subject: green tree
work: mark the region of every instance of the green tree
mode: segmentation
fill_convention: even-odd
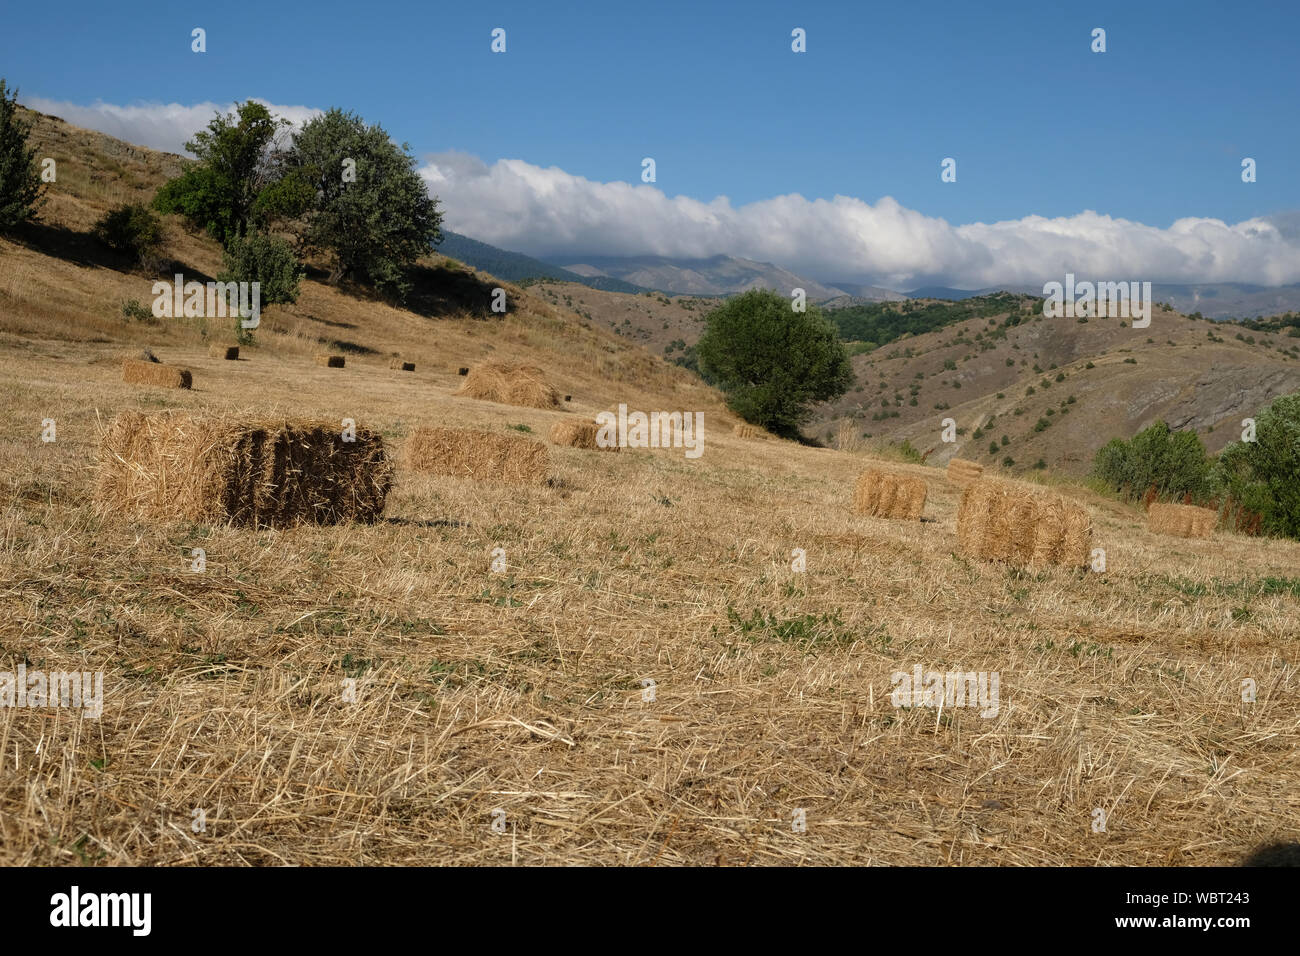
[[[198,158],[198,162],[188,166],[181,176],[163,185],[155,195],[154,205],[160,212],[181,214],[196,228],[205,229],[224,246],[247,233],[255,205],[261,193],[274,182],[275,174],[271,153],[277,133],[289,125],[289,120],[274,117],[266,107],[250,100],[238,106],[233,114],[218,114],[184,146]]]
[[[1300,539],[1300,454],[1300,393],[1277,398],[1256,419],[1256,441],[1231,443],[1220,453],[1214,472],[1215,489],[1242,506],[1261,515],[1261,531]]]
[[[402,299],[410,287],[405,270],[441,240],[441,214],[418,173],[408,145],[397,146],[379,125],[367,126],[359,116],[335,108],[305,124],[282,159],[281,189],[269,196],[264,208],[286,217],[302,211],[305,219],[300,233],[304,250],[327,252],[332,258],[331,282],[347,278],[370,282],[381,292]]]
[[[27,145],[32,126],[19,117],[16,88],[10,95],[4,79],[0,77],[0,233],[8,232],[23,222],[35,218],[43,202],[44,185],[41,181],[35,149]]]
[[[123,204],[116,207],[97,221],[92,231],[96,238],[111,248],[135,260],[143,267],[151,270],[160,265],[159,251],[163,241],[162,225],[157,216],[144,204]]]
[[[844,394],[855,382],[849,357],[833,326],[814,305],[803,312],[794,311],[789,300],[772,291],[754,289],[730,299],[706,316],[707,327],[695,348],[701,370],[726,393],[728,406],[745,420],[779,434],[796,437],[798,426],[809,418],[814,403],[833,400]]]
[[[250,232],[245,236],[232,240],[223,257],[223,270],[218,276],[219,282],[255,282],[259,284],[259,305],[265,305],[293,303],[297,301],[304,272],[294,254],[291,244],[283,239],[256,232]],[[240,345],[251,342],[251,332],[242,326],[242,317],[236,317],[236,329]]]

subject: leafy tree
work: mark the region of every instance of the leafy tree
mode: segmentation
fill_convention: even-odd
[[[44,185],[41,181],[35,149],[27,146],[31,125],[19,118],[16,88],[10,95],[4,79],[0,77],[0,233],[7,232],[23,222],[35,218],[43,202]]]
[[[1243,507],[1262,516],[1261,531],[1300,539],[1300,454],[1300,393],[1277,398],[1256,419],[1256,442],[1231,442],[1219,455],[1214,474],[1216,489]]]
[[[1154,487],[1158,496],[1166,498],[1189,494],[1195,499],[1205,499],[1211,490],[1211,464],[1203,444],[1194,432],[1171,431],[1165,422],[1160,421],[1139,433],[1130,442],[1115,438],[1098,450],[1094,458],[1093,473],[1115,490],[1121,492],[1130,500],[1141,498],[1149,488]]]
[[[233,239],[223,255],[223,269],[217,280],[221,282],[258,282],[259,305],[285,304],[297,301],[304,272],[294,254],[291,244],[283,239],[256,232],[249,232],[246,236]],[[236,333],[240,344],[248,344],[251,340],[251,331],[243,327],[241,316],[236,316]]]
[[[402,299],[410,287],[404,270],[441,240],[441,214],[418,173],[408,145],[397,146],[379,125],[367,126],[359,116],[335,108],[305,124],[281,160],[281,189],[264,204],[285,217],[300,211],[306,217],[301,236],[304,249],[329,253],[334,258],[330,281],[352,278],[373,283],[380,291]],[[310,195],[310,203],[300,202]]]
[[[182,214],[194,227],[205,229],[224,246],[247,233],[258,197],[275,180],[271,152],[277,133],[289,125],[288,119],[276,119],[264,105],[251,101],[238,105],[234,114],[218,114],[184,146],[199,159],[179,177],[163,185],[155,196],[154,205],[160,212]]]
[[[728,406],[745,420],[789,437],[796,437],[798,425],[809,419],[812,403],[832,400],[844,394],[855,382],[849,357],[833,326],[814,305],[803,312],[795,312],[787,299],[772,291],[755,289],[734,297],[708,314],[706,330],[695,347],[701,370],[727,394]]]
[[[161,220],[144,204],[124,204],[118,206],[103,216],[94,226],[93,233],[98,240],[113,249],[134,259],[146,269],[154,269],[159,263],[158,252],[162,244],[163,237]]]

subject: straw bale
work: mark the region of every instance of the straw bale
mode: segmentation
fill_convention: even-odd
[[[332,368],[341,368],[345,367],[345,356],[338,354],[333,354],[321,353],[314,356],[316,365]]]
[[[276,527],[305,523],[331,524],[348,520],[373,521],[381,515],[393,475],[380,434],[357,427],[354,441],[344,441],[339,424],[297,420],[242,420],[167,413],[149,416],[128,412],[118,417],[101,437],[96,498],[104,508],[127,511],[141,517]]]
[[[188,389],[192,387],[192,374],[189,369],[152,362],[132,359],[126,359],[123,363],[123,379],[125,383],[151,385],[163,387]]]
[[[239,360],[239,346],[228,346],[215,344],[210,346],[208,351],[211,356],[225,360]]]
[[[412,372],[415,370],[415,363],[404,361],[399,358],[395,358],[390,361],[390,369]]]
[[[1056,564],[1074,567],[1085,566],[1091,557],[1092,519],[1085,508],[1059,494],[1020,483],[990,479],[979,479],[966,486],[959,505],[957,519],[958,551],[971,556],[1020,564]]]
[[[556,444],[592,450],[621,451],[617,444],[602,449],[597,440],[599,429],[595,422],[566,420],[553,423],[549,436],[551,441]]]
[[[405,465],[410,469],[439,475],[507,483],[532,483],[546,480],[549,472],[549,453],[542,442],[520,436],[502,435],[479,430],[421,426],[414,430],[405,447]]]
[[[964,486],[982,477],[983,471],[983,466],[976,462],[958,458],[954,458],[949,461],[947,469],[947,478],[953,485]]]
[[[924,478],[873,468],[865,471],[860,475],[854,492],[853,509],[855,513],[878,517],[917,520],[922,516],[927,495],[927,486]]]
[[[1148,529],[1155,533],[1188,538],[1209,538],[1218,523],[1218,511],[1211,509],[1187,505],[1152,502],[1148,510]]]
[[[558,407],[561,403],[560,396],[556,389],[547,382],[543,370],[534,366],[499,363],[488,363],[471,368],[458,394],[467,397],[520,406],[544,408]]]

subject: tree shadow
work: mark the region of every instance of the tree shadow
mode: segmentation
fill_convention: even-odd
[[[41,254],[84,267],[104,269],[153,281],[171,281],[175,274],[182,273],[185,282],[194,281],[205,283],[215,279],[202,271],[175,260],[165,259],[149,270],[143,269],[135,258],[112,249],[102,243],[90,233],[47,222],[26,222],[12,237],[18,243]]]

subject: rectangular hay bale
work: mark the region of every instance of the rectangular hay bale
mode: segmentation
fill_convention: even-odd
[[[958,458],[954,458],[949,461],[946,474],[948,480],[953,484],[963,486],[981,478],[983,474],[983,466],[976,462]]]
[[[413,432],[405,445],[405,464],[408,469],[439,475],[495,482],[522,484],[546,481],[549,473],[549,454],[543,442],[519,436],[510,436],[472,429],[419,426]]]
[[[298,420],[249,420],[206,418],[167,413],[148,416],[130,412],[118,416],[101,437],[96,498],[104,508],[124,509],[141,517],[277,527],[306,523],[331,524],[347,521],[373,521],[380,517],[394,475],[381,435],[366,428],[355,428],[355,441],[346,441],[338,424]]]
[[[239,360],[239,346],[210,345],[209,352],[211,356],[225,360]]]
[[[326,354],[322,353],[315,356],[315,361],[317,365],[332,368],[341,368],[345,367],[345,356],[337,354]]]
[[[1087,509],[1059,494],[1019,483],[992,479],[978,479],[965,488],[958,508],[957,521],[958,551],[969,556],[1018,564],[1053,564],[1083,568],[1091,558],[1092,524]]]
[[[153,362],[126,358],[123,363],[123,381],[132,384],[141,384],[172,388],[192,389],[192,374],[190,369]]]
[[[1218,510],[1188,505],[1152,502],[1148,510],[1148,529],[1154,533],[1189,538],[1207,538],[1211,536],[1218,522]]]
[[[549,434],[550,441],[556,444],[590,450],[597,450],[619,452],[620,448],[616,443],[602,449],[597,439],[599,428],[595,422],[581,421],[559,421],[552,425]]]
[[[399,358],[395,358],[390,361],[390,369],[412,372],[415,370],[415,363],[404,361]]]
[[[862,472],[856,484],[853,501],[853,511],[858,514],[886,518],[919,520],[923,512],[927,494],[927,486],[924,478],[874,468]]]

